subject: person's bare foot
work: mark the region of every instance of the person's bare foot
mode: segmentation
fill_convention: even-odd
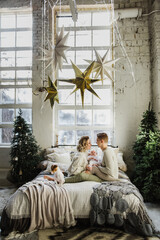
[[[48,179],[48,176],[44,175],[44,179]]]
[[[86,169],[85,173],[90,174],[91,174],[91,172],[87,170]]]

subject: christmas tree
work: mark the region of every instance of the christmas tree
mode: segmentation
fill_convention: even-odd
[[[143,118],[140,125],[139,129],[139,133],[135,142],[133,146],[134,155],[133,158],[135,161],[135,172],[133,181],[134,183],[139,189],[143,196],[145,201],[155,202],[159,202],[160,200],[160,190],[159,192],[160,186],[160,132],[157,127],[157,121],[155,113],[151,108],[150,103],[147,111],[143,113]]]
[[[12,165],[11,173],[11,177],[14,182],[19,185],[31,180],[39,173],[39,171],[37,167],[39,162],[42,160],[40,153],[40,147],[38,146],[34,136],[33,137],[32,132],[29,126],[26,122],[22,116],[22,110],[20,109],[18,115],[15,120],[14,123],[13,137],[11,143],[11,149],[10,153],[11,159],[11,167]]]

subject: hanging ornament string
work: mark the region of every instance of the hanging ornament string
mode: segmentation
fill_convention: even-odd
[[[117,20],[114,25],[115,31],[115,32],[117,35],[120,47],[121,47],[122,52],[124,56],[127,60],[129,64],[131,70],[130,74],[131,72],[132,78],[135,84],[135,77],[132,64],[130,60],[130,58],[129,58],[123,43],[120,33],[118,27]]]
[[[44,48],[45,44],[45,14],[46,16],[45,11],[45,0],[43,1],[42,12],[42,48]],[[42,61],[42,76],[43,88],[44,86],[45,72],[45,61]],[[42,58],[44,58],[44,53],[42,53]]]

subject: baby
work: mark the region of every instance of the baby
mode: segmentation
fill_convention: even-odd
[[[88,154],[88,158],[87,158],[89,165],[92,165],[98,163],[98,159],[97,154],[95,150],[93,150]]]
[[[52,165],[51,168],[51,174],[54,174],[54,177],[52,177],[45,175],[44,178],[48,180],[55,181],[57,183],[58,183],[61,187],[64,182],[65,182],[63,173],[61,172],[60,168],[56,165]]]
[[[89,170],[91,166],[97,166],[98,163],[99,165],[100,159],[100,158],[95,150],[92,150],[88,155],[87,161],[88,159],[88,164],[86,168],[86,173],[90,173]]]

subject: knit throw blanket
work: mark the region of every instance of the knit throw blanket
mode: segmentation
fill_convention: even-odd
[[[97,224],[104,226],[114,225],[114,226],[123,228],[127,232],[132,233],[136,233],[140,235],[146,236],[150,236],[154,235],[155,228],[152,222],[147,213],[146,208],[141,195],[138,189],[128,180],[124,180],[120,181],[104,182],[100,185],[98,185],[93,188],[93,193],[90,200],[91,206],[90,217],[90,221],[92,225]]]

